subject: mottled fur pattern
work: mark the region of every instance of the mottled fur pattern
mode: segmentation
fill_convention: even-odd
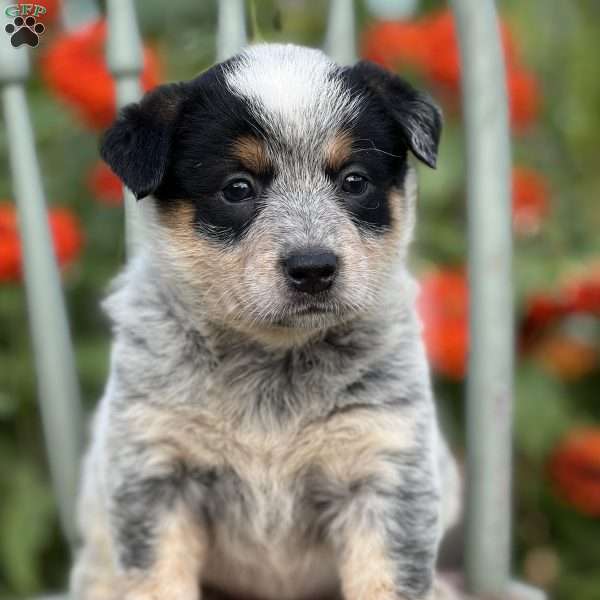
[[[401,80],[365,63],[343,70],[315,49],[268,45],[254,47],[190,83],[166,86],[125,111],[103,141],[103,157],[138,196],[152,195],[141,203],[146,227],[145,245],[116,282],[105,306],[114,326],[110,377],[94,421],[92,443],[85,462],[79,514],[82,544],[72,575],[72,592],[78,600],[198,600],[202,585],[235,596],[281,600],[342,596],[347,600],[419,600],[447,597],[434,583],[437,548],[444,529],[455,519],[458,508],[456,470],[437,427],[429,375],[415,305],[417,287],[404,265],[414,223],[416,189],[415,170],[406,161],[407,150],[433,165],[439,137],[439,115],[429,100]],[[332,289],[314,294],[293,292],[285,275],[285,257],[300,248],[330,248],[338,258]],[[257,193],[239,204],[222,196],[233,174]],[[347,173],[363,175],[369,183],[361,194],[345,192]]]

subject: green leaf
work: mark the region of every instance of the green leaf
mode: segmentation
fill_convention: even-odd
[[[516,385],[515,422],[515,436],[518,447],[532,460],[543,461],[553,447],[557,440],[573,420],[570,413],[569,399],[565,397],[563,389],[557,384],[556,380],[551,378],[533,363],[527,363],[519,370]]]
[[[41,586],[40,571],[38,563],[41,552],[51,537],[54,514],[54,506],[51,494],[37,469],[30,463],[22,462],[13,465],[14,478],[5,486],[3,502],[0,507],[0,559],[9,585],[20,595],[28,595],[38,592]]]

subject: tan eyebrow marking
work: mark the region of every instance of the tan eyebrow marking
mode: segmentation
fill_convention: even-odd
[[[335,134],[333,137],[329,138],[325,144],[324,152],[325,156],[325,164],[327,169],[335,172],[339,170],[350,157],[352,152],[352,136],[347,132],[343,131]]]
[[[256,138],[248,136],[244,136],[237,139],[233,145],[233,155],[241,162],[244,167],[250,171],[258,174],[267,172],[272,168],[265,145],[261,141]]]

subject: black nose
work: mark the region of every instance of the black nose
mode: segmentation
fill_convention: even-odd
[[[292,287],[300,291],[312,294],[316,294],[329,288],[334,280],[337,268],[337,257],[333,252],[326,250],[318,249],[304,250],[292,253],[285,259],[283,264],[285,272]]]

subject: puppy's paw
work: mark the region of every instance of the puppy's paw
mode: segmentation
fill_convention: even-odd
[[[124,586],[125,590],[120,600],[201,600],[199,586],[194,584],[187,584],[180,580],[172,579],[158,582],[152,580],[134,583],[130,582]]]

